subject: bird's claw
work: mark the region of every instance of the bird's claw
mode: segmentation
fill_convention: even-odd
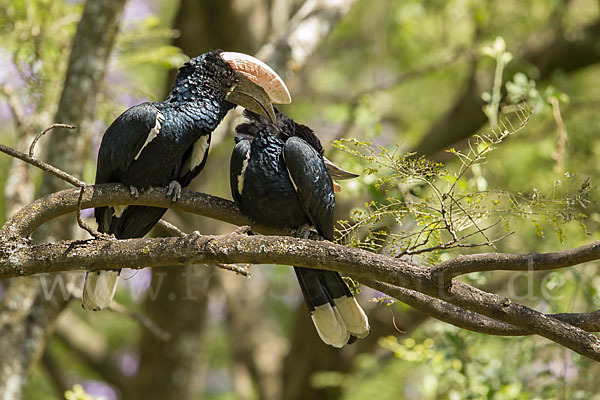
[[[131,186],[129,187],[131,196],[138,200],[139,197],[139,193],[140,193],[138,189],[135,186]]]
[[[100,240],[108,240],[113,241],[117,240],[115,236],[112,234],[101,232],[97,231],[96,233],[95,231],[95,239]]]
[[[172,202],[176,202],[181,197],[182,189],[181,184],[177,181],[174,180],[170,182],[168,186],[167,197],[171,197],[172,198]]]
[[[294,236],[298,238],[307,239],[309,239],[311,236],[311,230],[307,228],[303,227],[301,227],[297,229]]]
[[[232,232],[232,234],[237,234],[241,235],[252,234],[251,227],[247,225],[245,225],[239,227]]]

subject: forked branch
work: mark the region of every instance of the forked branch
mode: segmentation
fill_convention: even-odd
[[[278,264],[334,270],[351,275],[366,284],[382,290],[430,315],[463,328],[492,334],[513,335],[538,334],[590,358],[600,361],[600,339],[585,331],[599,331],[598,313],[545,315],[508,299],[453,280],[455,276],[468,272],[503,269],[514,270],[549,269],[576,265],[582,262],[600,259],[600,242],[557,253],[526,255],[487,254],[460,257],[430,268],[404,260],[324,241],[292,238],[284,236],[249,236],[240,231],[221,236],[183,235],[178,237],[122,240],[93,239],[86,241],[67,241],[45,244],[33,244],[26,238],[41,224],[59,216],[85,208],[113,205],[143,205],[178,209],[241,226],[251,225],[254,232],[289,236],[292,232],[275,231],[251,223],[231,201],[185,189],[179,201],[172,205],[165,188],[153,188],[134,198],[125,186],[117,184],[90,186],[78,182],[79,188],[61,191],[41,198],[22,209],[0,229],[0,279],[49,272],[81,270],[92,271],[110,269],[186,265],[191,263],[236,264]],[[10,149],[6,151],[37,166],[28,155]]]

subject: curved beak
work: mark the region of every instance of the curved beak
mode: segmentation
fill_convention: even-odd
[[[341,168],[329,160],[325,157],[323,157],[326,166],[332,179],[343,180],[352,179],[357,177],[360,175],[345,170]]]
[[[273,123],[276,119],[272,104],[289,104],[291,101],[291,97],[285,84],[281,78],[268,65],[254,57],[242,53],[228,52],[222,52],[220,55],[225,61],[229,63],[236,73],[239,79],[239,83],[230,90],[226,96],[226,100],[232,103],[243,107],[267,118]]]
[[[344,180],[351,179],[358,177],[359,175],[348,171],[341,168],[329,160],[325,157],[323,157],[326,166],[330,175],[333,185],[334,189],[334,193],[341,192],[342,188],[334,179],[340,180]]]

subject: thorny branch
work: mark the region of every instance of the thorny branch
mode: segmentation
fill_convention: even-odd
[[[268,263],[320,268],[339,271],[361,279],[381,281],[393,286],[413,290],[445,301],[459,308],[460,312],[448,310],[449,320],[463,320],[461,314],[468,310],[508,324],[532,334],[538,334],[572,349],[586,356],[600,361],[600,339],[572,325],[513,302],[506,298],[457,282],[447,286],[439,285],[429,269],[413,263],[327,242],[276,236],[250,236],[235,234],[220,236],[205,236],[191,234],[181,238],[134,239],[118,241],[92,240],[84,242],[67,241],[48,244],[32,245],[23,240],[19,243],[13,242],[2,251],[0,258],[0,277],[29,275],[40,272],[72,271],[82,269],[89,271],[119,268],[132,268],[211,263]],[[165,193],[155,191],[152,196],[145,194],[145,203],[158,203],[158,198],[151,202],[149,197],[161,197]],[[593,247],[596,259],[600,258],[600,242]],[[106,196],[97,197],[98,203],[105,204]],[[75,193],[69,196],[63,191],[60,197],[74,197]],[[121,192],[127,196],[127,190],[121,187]],[[72,199],[71,208],[75,207],[76,200]],[[10,232],[11,222],[4,228]],[[573,249],[575,253],[588,250]]]
[[[585,246],[556,253],[524,255],[514,255],[494,253],[460,257],[429,268],[407,261],[323,241],[277,236],[249,236],[240,231],[221,236],[204,236],[194,233],[178,237],[149,239],[68,241],[44,244],[32,244],[28,237],[40,225],[58,216],[86,208],[110,205],[129,205],[133,204],[173,208],[206,216],[241,226],[251,225],[254,232],[289,235],[293,232],[277,232],[252,224],[231,201],[208,195],[184,190],[181,199],[173,205],[166,195],[166,188],[153,188],[134,198],[125,186],[117,184],[90,186],[83,184],[77,189],[64,190],[41,198],[23,208],[0,229],[0,277],[5,278],[51,272],[80,270],[93,271],[107,269],[186,265],[191,263],[224,265],[238,263],[259,264],[270,263],[336,270],[353,276],[363,283],[382,290],[432,316],[463,328],[491,334],[512,335],[538,334],[600,362],[600,339],[585,331],[600,331],[597,313],[545,315],[508,299],[450,279],[463,273],[492,270],[544,270],[576,265],[583,262],[600,259],[600,241]],[[1,150],[36,165],[27,155],[2,145]],[[59,170],[58,176],[63,177],[67,174]]]
[[[442,170],[442,166],[411,154],[397,155],[398,147],[394,151],[355,140],[339,141],[335,144],[343,150],[361,158],[374,167],[367,167],[367,171],[377,171],[386,170],[386,174],[379,176],[374,186],[385,189],[386,201],[367,204],[368,212],[352,215],[353,222],[341,221],[340,231],[342,239],[355,241],[358,236],[367,230],[366,237],[357,243],[360,247],[370,250],[388,250],[399,258],[454,248],[470,248],[488,246],[497,251],[495,244],[513,233],[488,235],[492,228],[500,223],[502,218],[489,225],[482,225],[479,220],[489,217],[492,212],[500,212],[495,203],[484,209],[478,202],[473,200],[473,196],[481,196],[481,191],[458,195],[458,182],[464,182],[465,173],[477,165],[483,163],[488,153],[509,137],[525,127],[535,110],[525,104],[520,104],[513,113],[519,123],[514,125],[508,117],[498,122],[499,127],[468,142],[469,151],[448,150],[460,159],[460,168],[455,174]],[[384,219],[396,219],[398,228],[378,230]],[[411,190],[421,188],[431,193],[425,197],[415,200]],[[392,189],[400,191],[400,195],[390,197],[387,193]],[[465,243],[466,239],[477,237],[483,238],[473,243]],[[420,228],[405,230],[403,226],[412,224]],[[471,227],[475,228],[470,233],[460,233]]]

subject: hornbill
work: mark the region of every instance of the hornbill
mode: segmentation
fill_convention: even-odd
[[[231,109],[238,105],[263,115],[271,120],[275,119],[272,103],[289,103],[291,99],[288,90],[279,76],[263,62],[246,54],[217,51],[213,50],[190,60],[180,68],[174,85],[166,100],[152,103],[146,102],[130,108],[120,115],[107,129],[102,139],[97,161],[96,184],[109,183],[122,183],[129,186],[133,196],[150,187],[168,187],[168,195],[175,201],[179,198],[182,186],[186,188],[202,169],[206,161],[212,132]],[[140,206],[95,207],[95,216],[100,232],[114,235],[118,239],[142,237],[158,222],[165,212],[165,208]],[[115,292],[119,271],[102,271],[87,274],[83,290],[83,305],[85,309],[98,310],[108,307]]]
[[[338,168],[324,157],[321,142],[309,127],[297,123],[275,109],[276,119],[274,123],[246,109],[245,114],[250,121],[236,126],[237,142],[232,154],[230,168],[230,180],[232,195],[242,212],[256,223],[276,228],[296,229],[302,233],[305,226],[313,227],[325,239],[333,242],[335,196],[332,178],[345,179],[358,176]],[[307,268],[293,267],[318,334],[325,343],[337,347],[341,347],[369,334],[370,329],[367,317],[338,272]]]

